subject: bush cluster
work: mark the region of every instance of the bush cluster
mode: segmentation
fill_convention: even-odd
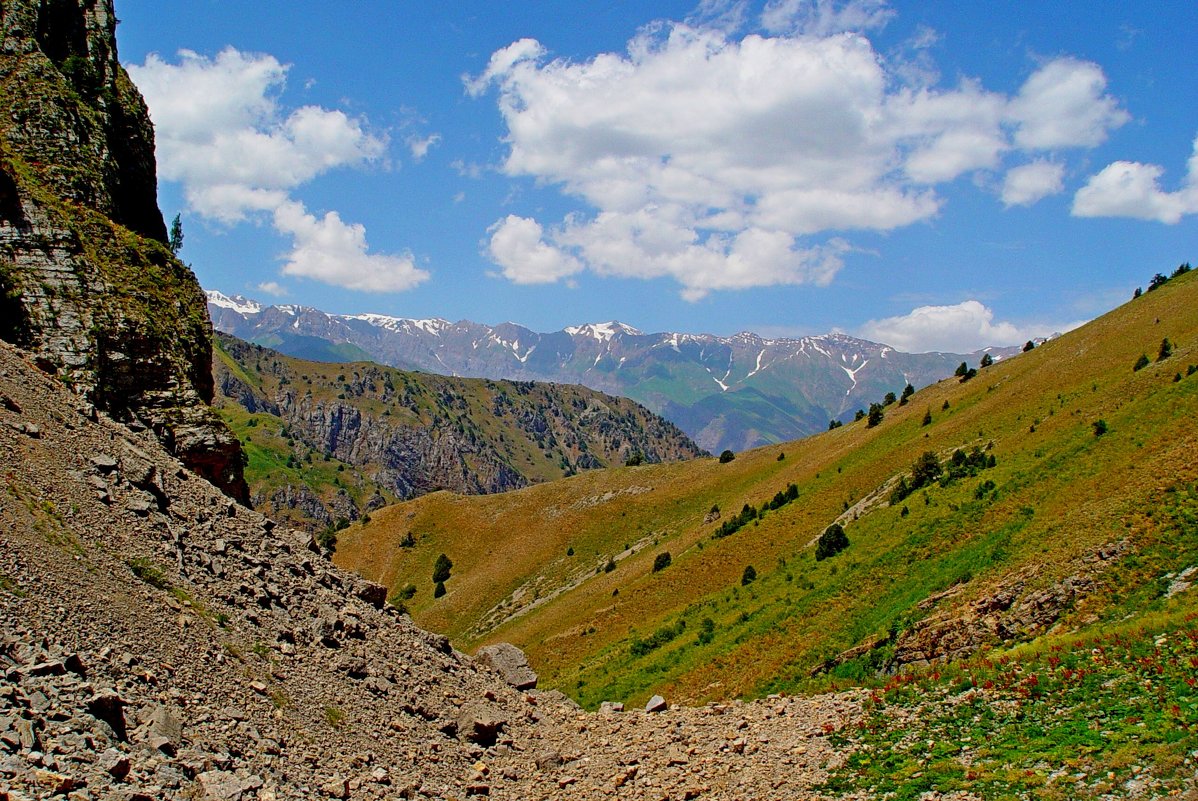
[[[780,491],[769,501],[763,504],[760,510],[752,505],[746,503],[738,514],[723,522],[713,534],[712,539],[719,539],[735,533],[749,523],[760,518],[766,511],[775,510],[799,498],[798,486],[791,482],[784,491]]]
[[[843,527],[837,523],[832,523],[821,535],[817,543],[815,558],[819,561],[834,556],[849,546],[849,541]]]
[[[677,638],[685,631],[686,625],[685,620],[680,620],[675,624],[662,627],[645,639],[633,637],[630,646],[630,652],[633,657],[641,657]]]

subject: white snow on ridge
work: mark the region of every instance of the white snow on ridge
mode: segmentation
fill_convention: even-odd
[[[439,335],[442,331],[452,326],[450,322],[441,318],[421,319],[402,318],[385,315],[368,313],[353,315],[342,315],[340,319],[353,320],[360,320],[375,326],[398,332],[405,330],[418,329],[435,336]]]
[[[580,335],[595,339],[600,342],[608,342],[618,333],[636,336],[642,335],[641,331],[617,321],[610,321],[603,323],[591,323],[578,326],[570,326],[562,329],[572,337]]]
[[[205,294],[208,303],[217,307],[230,309],[242,315],[258,314],[262,311],[263,307],[260,303],[240,296],[229,297],[216,290],[206,290]]]

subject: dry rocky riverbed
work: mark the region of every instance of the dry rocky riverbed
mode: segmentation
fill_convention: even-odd
[[[308,536],[280,527],[229,500],[166,454],[150,431],[135,431],[112,422],[33,367],[20,352],[0,342],[0,729],[0,799],[68,798],[72,799],[507,798],[810,798],[838,758],[827,736],[861,716],[859,698],[853,694],[726,703],[694,709],[583,712],[559,693],[513,689],[492,668],[452,649],[445,638],[425,632],[384,604],[384,589],[339,570],[314,550]]]

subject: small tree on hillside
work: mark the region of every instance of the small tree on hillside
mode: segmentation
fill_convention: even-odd
[[[434,583],[442,583],[450,578],[450,572],[453,566],[451,561],[446,554],[442,553],[438,557],[434,565],[432,579]]]
[[[912,384],[908,383],[903,390],[899,400],[900,405],[906,405],[908,402],[910,397],[915,393],[915,389]]]
[[[985,353],[980,362],[980,367],[985,368],[990,366],[994,363],[994,359],[990,353]]]
[[[1146,367],[1150,364],[1150,361],[1146,354],[1141,354],[1133,366],[1133,371],[1138,371]]]
[[[752,565],[746,566],[742,575],[741,584],[742,586],[746,586],[757,579],[757,572]]]
[[[1170,357],[1173,352],[1173,346],[1168,338],[1164,338],[1160,346],[1157,360],[1158,362]]]
[[[1023,352],[1027,352],[1032,350],[1036,347],[1034,342],[1032,340],[1028,340],[1023,347]]]
[[[930,425],[933,420],[929,407],[925,412],[925,414],[922,420],[922,425],[925,426]]]
[[[672,559],[670,552],[663,552],[656,555],[652,570],[655,573],[665,569],[670,566]]]
[[[725,464],[730,462],[735,459],[735,454],[730,450],[725,449],[720,455],[719,458],[719,464]]]
[[[867,423],[867,427],[871,428],[875,427],[881,423],[884,417],[882,404],[872,403],[870,406]],[[893,393],[891,395],[893,398]]]
[[[169,233],[168,242],[168,246],[172,254],[176,255],[180,252],[183,245],[184,237],[181,221],[181,216],[176,214],[171,223]]]
[[[896,394],[892,391],[885,394],[883,401],[883,405],[889,405],[894,404],[897,400]]]
[[[966,375],[969,369],[967,362],[963,361],[958,367],[955,372],[954,375],[958,377],[962,377]]]
[[[817,562],[833,556],[848,547],[849,541],[843,527],[837,523],[833,523],[826,529],[817,542],[816,555]]]

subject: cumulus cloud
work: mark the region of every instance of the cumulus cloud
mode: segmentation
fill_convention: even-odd
[[[542,226],[532,219],[509,215],[505,219],[492,226],[488,231],[491,235],[488,247],[491,259],[502,268],[503,275],[517,284],[536,284],[551,283],[581,271],[582,265],[576,259],[545,241]]]
[[[427,272],[416,267],[412,255],[378,255],[368,253],[364,226],[344,223],[336,212],[328,212],[321,219],[309,213],[300,202],[290,201],[278,206],[273,215],[275,228],[293,238],[293,246],[281,271],[286,275],[308,278],[354,290],[374,292],[396,292],[412,288],[429,278]]]
[[[428,275],[414,267],[409,256],[368,255],[363,227],[345,224],[334,211],[318,221],[291,195],[299,186],[333,169],[365,165],[384,156],[386,140],[368,131],[366,121],[341,112],[310,105],[290,110],[283,108],[279,99],[289,69],[271,55],[248,54],[227,47],[213,59],[190,51],[180,51],[178,63],[169,63],[153,53],[142,63],[128,68],[146,99],[155,127],[160,178],[180,183],[189,208],[199,215],[228,225],[252,218],[271,220],[279,232],[293,237],[293,248],[283,272],[356,289],[405,289]]]
[[[1086,146],[1122,119],[1098,66],[1065,58],[1040,67],[1015,98],[994,92],[967,78],[947,89],[904,82],[858,31],[882,26],[892,13],[883,2],[776,1],[767,6],[771,30],[793,31],[794,35],[733,37],[716,28],[666,22],[646,29],[628,43],[627,53],[603,53],[583,62],[549,59],[539,42],[526,38],[494,53],[482,74],[465,78],[466,91],[476,96],[494,87],[507,131],[504,173],[558,186],[585,205],[559,222],[543,227],[537,239],[576,269],[632,277],[672,277],[692,300],[712,290],[831,281],[846,245],[832,240],[851,230],[888,231],[934,217],[943,203],[935,187],[971,172],[1000,169],[1007,155],[1030,146]],[[1064,94],[1072,121],[1056,125],[1040,102],[1050,95],[1044,84],[1053,77],[1085,77]],[[513,231],[503,219],[490,229],[492,237]],[[525,275],[510,262],[498,262],[509,277]],[[511,259],[510,242],[499,247]]]
[[[1049,149],[1062,147],[1095,146],[1106,140],[1109,131],[1126,123],[1130,118],[1127,112],[1120,108],[1116,99],[1105,93],[1107,81],[1102,69],[1096,64],[1069,58],[1059,58],[1043,66],[1031,76],[1011,103],[1011,115],[1018,125],[1014,141],[1025,149]]]
[[[890,345],[901,351],[914,353],[934,351],[949,352],[970,352],[991,346],[1008,346],[1020,344],[1028,340],[1070,330],[1085,321],[1055,325],[1033,324],[1017,324],[1007,321],[996,321],[992,310],[976,300],[967,300],[955,305],[918,307],[905,315],[870,321],[863,325],[857,333],[864,338]]]
[[[256,285],[256,289],[267,294],[278,297],[286,296],[288,293],[287,289],[276,281],[268,281],[262,282]]]
[[[1165,170],[1157,165],[1123,161],[1114,162],[1092,177],[1075,195],[1072,212],[1075,217],[1126,217],[1175,224],[1185,215],[1198,213],[1198,139],[1195,139],[1193,152],[1187,164],[1187,174],[1182,187],[1172,193],[1161,189],[1159,181]]]
[[[1046,197],[1063,191],[1064,164],[1039,159],[1030,163],[1013,168],[1005,176],[1001,194],[1001,198],[1005,206],[1031,205]]]

